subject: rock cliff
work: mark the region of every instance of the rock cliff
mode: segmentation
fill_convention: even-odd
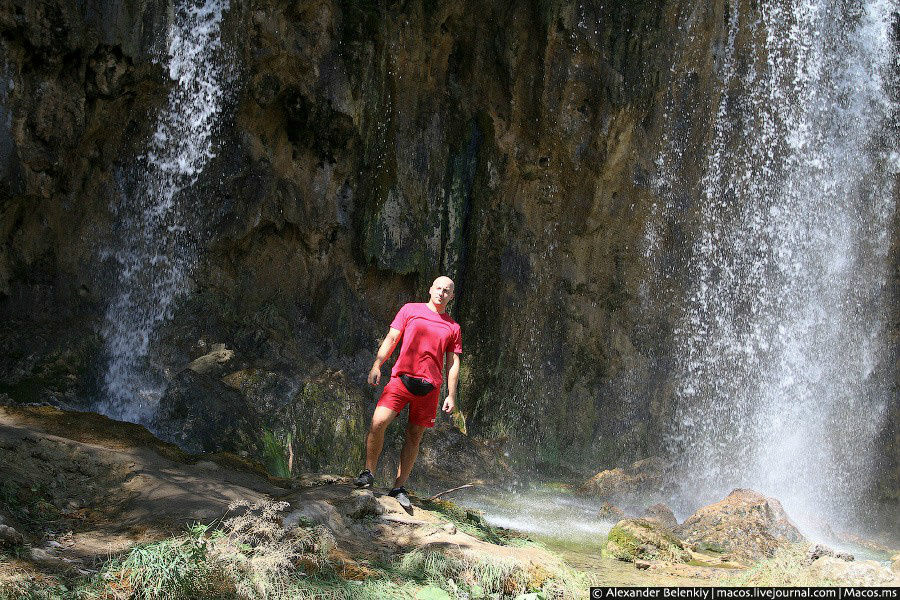
[[[729,13],[724,2],[687,1],[604,3],[562,1],[498,3],[481,1],[233,0],[222,18],[222,44],[236,75],[228,88],[212,157],[195,185],[181,193],[197,255],[185,290],[153,336],[146,368],[175,383],[161,401],[170,437],[215,451],[201,430],[211,402],[245,405],[247,428],[216,441],[258,454],[291,456],[291,468],[353,468],[375,392],[363,383],[380,337],[402,302],[423,300],[429,282],[443,272],[456,280],[455,316],[465,339],[459,404],[470,434],[526,441],[534,462],[552,467],[623,464],[658,453],[664,422],[670,417],[667,348],[680,280],[671,278],[662,293],[648,299],[645,232],[658,196],[655,162],[666,139],[678,139],[681,188],[669,191],[683,207],[684,220],[668,224],[662,243],[676,249],[690,244],[692,199],[722,91],[718,78]],[[0,390],[16,400],[91,407],[101,398],[108,353],[101,326],[115,286],[116,207],[133,184],[126,175],[144,151],[171,84],[160,61],[173,6],[163,0],[5,1],[0,4],[3,74],[0,84],[0,311],[6,324],[0,337]],[[187,365],[220,344],[235,352],[232,364],[221,372],[186,373]]]

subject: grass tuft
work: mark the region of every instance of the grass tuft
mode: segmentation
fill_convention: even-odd
[[[136,547],[130,551],[114,574],[115,578],[126,588],[131,590],[132,597],[141,600],[192,598],[203,593],[209,572],[209,567],[206,560],[207,546],[205,539],[193,533],[190,535]]]

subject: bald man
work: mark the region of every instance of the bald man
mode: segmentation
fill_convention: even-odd
[[[366,441],[366,467],[355,480],[356,487],[370,488],[374,481],[373,475],[382,450],[386,428],[408,404],[409,416],[396,479],[389,493],[408,511],[411,505],[404,486],[412,469],[425,429],[434,427],[446,356],[451,364],[447,375],[448,393],[442,407],[443,412],[450,413],[454,410],[462,346],[460,326],[446,313],[448,304],[454,298],[454,283],[449,277],[441,276],[436,279],[429,290],[429,301],[425,303],[406,303],[394,318],[368,375],[368,383],[376,387],[381,380],[381,366],[391,355],[398,341],[402,338],[399,355],[374,412]]]

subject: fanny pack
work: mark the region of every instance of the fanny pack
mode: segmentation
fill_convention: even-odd
[[[425,396],[435,389],[435,386],[427,380],[414,377],[402,373],[399,378],[408,391],[414,395],[419,396]]]

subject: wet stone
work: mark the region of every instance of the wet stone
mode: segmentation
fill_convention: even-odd
[[[617,522],[625,518],[626,516],[624,511],[618,507],[608,502],[604,502],[598,511],[597,515],[599,519],[612,522]]]
[[[835,557],[845,561],[850,562],[855,560],[855,556],[851,554],[842,552],[837,552],[836,554],[835,552]]]
[[[664,527],[668,529],[673,529],[678,526],[678,522],[672,510],[666,505],[662,503],[658,503],[650,506],[643,513],[642,518],[655,521],[659,523]]]
[[[835,556],[834,550],[823,544],[814,544],[809,547],[806,556],[805,561],[807,565],[811,565],[816,560],[824,556]]]

